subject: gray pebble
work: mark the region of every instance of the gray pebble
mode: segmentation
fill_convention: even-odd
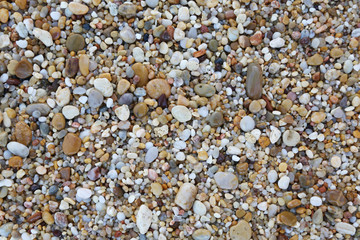
[[[88,91],[88,103],[91,108],[96,108],[100,107],[103,102],[104,98],[101,92],[96,89],[93,88]]]
[[[150,163],[154,161],[158,156],[158,154],[159,152],[157,147],[151,147],[146,153],[145,157],[145,161],[146,163]]]
[[[133,94],[131,93],[126,93],[124,94],[119,98],[118,103],[121,105],[131,105],[133,102]]]

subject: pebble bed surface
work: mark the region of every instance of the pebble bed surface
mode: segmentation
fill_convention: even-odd
[[[360,239],[360,124],[360,20],[359,0],[339,1],[323,0],[87,0],[70,2],[62,0],[16,0],[0,1],[0,239],[85,239],[132,239],[260,240]]]

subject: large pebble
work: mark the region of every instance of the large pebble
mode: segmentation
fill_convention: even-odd
[[[115,113],[118,118],[122,121],[126,121],[130,116],[130,111],[128,105],[123,105],[115,109]]]
[[[154,79],[150,81],[149,81],[146,87],[147,94],[152,98],[157,99],[163,94],[165,94],[166,97],[169,97],[171,93],[171,88],[169,84],[166,80],[162,79]]]
[[[190,19],[190,15],[189,8],[187,7],[180,7],[178,11],[178,21],[189,21]]]
[[[188,108],[184,106],[178,105],[179,106],[174,106],[171,111],[172,114],[174,118],[180,122],[186,122],[190,120],[191,120],[192,116],[191,112]]]
[[[22,79],[29,78],[31,75],[32,77],[33,69],[33,65],[26,59],[21,59],[23,60],[19,61],[15,67],[15,74],[18,78]]]
[[[196,86],[195,84],[194,90],[196,94],[202,97],[211,97],[215,94],[215,90],[216,91],[214,86],[207,84],[197,84]]]
[[[150,147],[146,153],[145,158],[145,162],[148,163],[152,163],[158,156],[159,152],[157,147],[151,147],[151,149]]]
[[[70,2],[68,6],[70,11],[74,14],[77,15],[82,15],[86,14],[89,10],[89,9],[86,5],[76,2]]]
[[[76,195],[76,199],[79,203],[80,202],[84,200],[90,199],[90,197],[91,197],[93,193],[92,190],[85,188],[79,188],[77,191]]]
[[[0,227],[0,236],[7,238],[10,234],[12,231],[14,224],[15,223],[9,222],[7,223],[3,223]]]
[[[31,104],[26,107],[26,113],[30,115],[32,115],[34,111],[38,111],[44,116],[48,115],[51,109],[50,108],[47,104],[43,103],[33,103],[35,104]]]
[[[62,88],[60,86],[56,92],[56,101],[59,106],[63,106],[67,105],[70,101],[71,93],[69,88]]]
[[[238,179],[236,175],[230,172],[218,172],[214,175],[214,179],[216,183],[220,188],[225,189],[231,190],[232,189],[236,189],[238,185]]]
[[[31,143],[32,139],[32,132],[29,126],[23,121],[19,121],[15,126],[14,134],[16,141],[24,145],[28,145]]]
[[[135,33],[133,29],[127,26],[123,28],[120,32],[120,36],[123,41],[127,43],[133,43],[137,40],[136,39]]]
[[[74,118],[80,114],[79,109],[76,107],[71,105],[67,105],[62,108],[62,113],[66,119],[70,119],[69,120]]]
[[[224,120],[223,115],[221,112],[215,112],[211,114],[209,118],[209,123],[211,127],[218,127],[224,124]]]
[[[263,79],[261,66],[257,63],[250,63],[247,68],[246,90],[247,96],[251,99],[255,100],[261,98],[262,94]]]
[[[67,215],[61,212],[56,212],[54,216],[55,224],[59,226],[60,228],[64,228],[68,226],[68,224]]]
[[[121,16],[128,18],[134,17],[136,14],[136,5],[130,2],[126,2],[119,6],[118,11]]]
[[[191,209],[192,206],[195,199],[195,197],[197,193],[197,187],[190,183],[184,183],[180,188],[175,198],[175,204],[176,204],[186,211]]]
[[[67,47],[69,51],[77,51],[83,49],[85,46],[85,41],[83,36],[79,34],[73,34],[69,36],[68,35],[66,42],[66,47]]]
[[[133,111],[134,115],[139,118],[141,118],[145,116],[148,112],[148,106],[143,102],[139,102],[141,103],[138,103],[134,106]]]
[[[292,213],[288,211],[284,211],[277,215],[277,220],[278,222],[291,227],[295,226],[297,222],[297,220],[296,216]]]
[[[5,34],[1,35],[0,36],[0,49],[4,48],[9,46],[11,42],[10,39],[9,35]]]
[[[88,98],[88,103],[91,108],[96,108],[100,107],[103,102],[104,98],[102,93],[98,90],[94,88],[92,88],[87,92]]]
[[[65,119],[62,113],[56,113],[53,118],[51,124],[55,129],[59,131],[60,130],[64,129],[65,127]]]
[[[313,66],[318,66],[322,64],[323,62],[323,57],[317,53],[316,54],[312,56],[307,59],[307,64]]]
[[[80,137],[73,133],[68,133],[65,137],[62,146],[63,152],[67,155],[73,155],[77,153],[80,149],[81,145],[81,141]]]
[[[283,176],[279,179],[278,184],[279,188],[285,190],[288,188],[290,182],[290,178],[287,176]]]
[[[340,207],[344,206],[347,202],[347,200],[342,191],[338,190],[329,190],[328,192],[327,190],[326,198],[329,203],[336,206]]]
[[[342,234],[355,235],[356,231],[356,228],[352,225],[348,223],[343,222],[339,222],[335,224],[335,228],[338,233]]]
[[[18,142],[9,142],[7,145],[7,149],[14,155],[19,156],[25,158],[29,155],[29,148],[26,146]]]
[[[300,134],[297,132],[293,130],[286,130],[283,135],[283,141],[286,146],[296,146],[300,141]]]
[[[94,87],[102,93],[104,97],[111,97],[113,93],[113,87],[110,81],[106,78],[98,78],[94,80]]]
[[[202,216],[206,214],[207,210],[206,206],[201,201],[197,200],[196,200],[193,205],[193,209],[194,213],[199,215]]]
[[[285,44],[285,40],[282,38],[275,38],[277,39],[272,39],[274,40],[270,41],[269,45],[270,43],[270,47],[275,48],[280,48],[284,46]]]
[[[51,35],[48,31],[38,28],[34,28],[33,32],[34,36],[40,40],[45,46],[49,47],[53,45],[53,40]]]
[[[89,57],[87,54],[81,54],[79,60],[79,67],[80,71],[83,76],[87,76],[89,73],[89,66],[90,62]]]
[[[130,87],[130,85],[131,85],[129,81],[125,79],[122,79],[118,82],[117,87],[117,93],[120,95],[122,95],[127,92],[127,91]]]
[[[249,116],[245,116],[241,119],[240,123],[240,127],[244,132],[248,132],[254,129],[255,127],[255,121]]]
[[[145,205],[141,205],[138,212],[136,216],[136,224],[141,234],[145,234],[148,230],[149,229],[152,222],[152,211]]]
[[[211,236],[211,232],[209,230],[205,229],[197,229],[197,230],[193,232],[192,236],[194,240],[209,240]]]
[[[139,77],[139,80],[137,84],[136,85],[140,87],[141,87],[145,86],[148,82],[148,70],[144,64],[140,63],[136,63],[132,65],[131,69],[135,72],[133,73]]]
[[[79,69],[79,59],[74,57],[70,57],[72,58],[67,59],[65,67],[65,75],[68,77],[74,77],[77,73]]]
[[[252,230],[250,225],[247,221],[243,220],[240,220],[237,225],[231,227],[230,230],[230,236],[231,240],[250,240],[252,235]]]

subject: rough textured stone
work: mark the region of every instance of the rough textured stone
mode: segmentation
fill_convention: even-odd
[[[244,220],[240,220],[237,225],[231,227],[230,230],[230,236],[231,240],[250,240],[252,235],[252,230],[250,224]]]
[[[32,132],[30,128],[24,121],[19,121],[21,122],[16,123],[15,127],[14,134],[16,141],[25,145],[29,145],[31,143],[32,139]]]

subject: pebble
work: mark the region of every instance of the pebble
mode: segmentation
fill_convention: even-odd
[[[26,113],[30,115],[33,115],[34,112],[37,111],[41,113],[41,115],[45,116],[48,115],[51,109],[50,108],[47,104],[41,103],[33,103],[35,104],[31,104],[26,107]]]
[[[225,120],[224,122],[223,114],[220,112],[215,112],[211,114],[209,118],[209,123],[211,127],[218,127],[224,124]]]
[[[250,225],[247,221],[243,220],[240,220],[238,223],[230,228],[230,236],[231,240],[250,240],[252,236],[252,230]]]
[[[67,105],[62,108],[62,113],[65,118],[69,120],[74,118],[80,114],[79,109],[76,107],[71,105]]]
[[[194,240],[209,240],[211,236],[211,232],[209,230],[205,229],[198,229],[193,232],[192,236]]]
[[[29,126],[23,121],[20,121],[16,123],[15,126],[14,134],[16,141],[26,146],[30,144],[32,140],[32,132]]]
[[[283,139],[282,137],[283,143],[287,146],[296,146],[300,141],[300,134],[297,132],[293,130],[286,130],[283,134]]]
[[[141,205],[138,212],[136,216],[136,224],[141,234],[145,234],[149,229],[152,222],[152,211],[145,205]]]
[[[67,77],[74,77],[77,73],[79,69],[79,59],[77,58],[70,58],[66,60],[65,73]]]
[[[174,106],[171,111],[172,116],[178,121],[182,123],[186,122],[190,120],[191,120],[192,116],[191,112],[187,107],[179,105],[175,106]]]
[[[9,18],[9,12],[8,10],[4,8],[0,8],[0,22],[3,23],[7,23]]]
[[[257,63],[250,63],[247,68],[246,88],[246,92],[248,97],[251,99],[255,100],[261,98],[262,94],[262,87],[263,83],[262,70],[259,64]]]
[[[146,153],[145,158],[145,162],[148,163],[152,163],[158,156],[159,152],[157,147],[151,147],[151,149],[150,147]]]
[[[258,113],[261,109],[262,108],[260,102],[255,100],[251,102],[249,106],[249,111],[253,113]]]
[[[31,75],[32,77],[33,69],[33,65],[26,59],[22,59],[22,60],[18,62],[15,68],[15,74],[18,78],[22,79],[29,78]]]
[[[79,151],[81,147],[81,141],[80,137],[73,133],[68,133],[65,137],[62,145],[62,149],[65,155],[74,155],[79,152]]]
[[[239,32],[238,28],[232,27],[230,27],[227,32],[227,36],[229,40],[233,42],[238,40],[239,36]]]
[[[86,5],[76,2],[70,2],[68,5],[69,9],[73,14],[78,15],[85,15],[89,10],[89,9]]]
[[[49,47],[53,45],[53,40],[51,35],[48,31],[38,28],[34,28],[33,32],[34,36],[42,42],[45,46]]]
[[[66,47],[67,47],[69,51],[77,51],[82,50],[85,46],[85,41],[83,36],[79,34],[71,34],[71,35],[67,37],[66,43]]]
[[[352,225],[348,223],[343,222],[339,222],[335,224],[335,228],[338,233],[342,234],[351,235],[355,235],[356,231],[356,228]]]
[[[88,103],[91,108],[97,108],[101,106],[104,100],[104,97],[102,93],[98,90],[94,88],[92,88],[87,92],[88,98]]]
[[[197,193],[197,187],[190,183],[184,183],[180,188],[175,198],[175,204],[176,204],[186,211],[191,209],[192,206],[195,199],[195,197]]]
[[[326,116],[327,115],[323,112],[314,112],[313,114],[312,112],[311,121],[318,124],[319,123],[325,120]]]
[[[277,215],[277,218],[278,222],[291,227],[295,226],[297,222],[297,220],[296,216],[292,213],[288,211],[284,211]]]
[[[122,121],[126,121],[130,116],[130,111],[128,105],[123,105],[115,109],[115,113],[118,118]]]
[[[12,154],[20,157],[25,158],[29,155],[29,148],[22,144],[21,143],[12,141],[7,144],[7,148]]]
[[[10,35],[2,34],[4,35],[0,35],[0,49],[1,49],[5,48],[9,46],[11,42],[9,36]]]
[[[139,118],[145,117],[148,112],[149,108],[148,107],[145,103],[141,102],[139,103],[138,103],[134,106],[133,111],[134,115]]]
[[[351,60],[347,60],[344,62],[343,69],[346,74],[347,74],[351,73],[353,69],[353,64]]]
[[[56,212],[54,215],[54,220],[55,224],[61,228],[65,228],[68,224],[67,216],[64,213],[60,212]]]
[[[240,124],[241,131],[242,129],[244,132],[248,132],[252,131],[255,127],[255,121],[249,116],[245,116],[241,119]]]
[[[14,156],[10,158],[8,162],[9,166],[12,167],[18,168],[23,166],[23,161],[21,157],[17,156]]]
[[[319,207],[319,209],[315,211],[312,218],[313,224],[319,225],[320,224],[323,222],[323,213],[321,209]]]
[[[329,190],[331,191],[327,191],[326,198],[329,203],[336,206],[340,207],[344,206],[347,202],[347,200],[343,193],[339,190]]]
[[[196,200],[193,205],[193,209],[194,213],[198,215],[203,216],[206,214],[207,210],[205,204],[204,205],[201,201],[197,200]]]
[[[276,48],[282,48],[285,44],[285,40],[281,38],[278,38],[271,40],[269,44],[271,46],[269,47]]]
[[[60,88],[60,86],[56,92],[56,102],[59,106],[63,106],[67,105],[70,101],[71,93],[69,88]]]
[[[216,52],[218,49],[219,44],[218,41],[214,40],[216,39],[211,39],[209,42],[208,46],[210,50],[211,51]]]
[[[81,54],[79,60],[79,69],[80,71],[83,76],[87,76],[89,73],[89,67],[90,61],[89,56],[85,54]]]
[[[135,72],[133,73],[139,77],[139,79],[138,83],[135,84],[140,87],[141,87],[145,86],[148,82],[148,71],[146,67],[141,63],[136,63],[132,66],[132,70]]]
[[[323,57],[317,53],[316,54],[312,56],[307,59],[307,64],[313,66],[318,66],[322,64],[323,62]]]
[[[341,49],[336,47],[336,48],[331,49],[330,54],[331,57],[336,59],[341,57],[344,53]]]
[[[157,7],[159,0],[145,0],[145,1],[147,5],[148,6],[152,8],[153,8]]]
[[[314,196],[310,198],[310,204],[314,206],[318,206],[317,207],[322,205],[322,200],[321,198],[317,196]]]
[[[0,236],[8,238],[7,237],[11,234],[14,224],[10,222],[6,223],[5,223],[0,226]]]
[[[76,200],[79,202],[90,199],[90,198],[93,194],[92,190],[85,188],[79,188],[78,190],[77,188],[76,196]]]
[[[216,91],[214,86],[207,84],[197,84],[196,86],[195,84],[194,90],[196,94],[202,97],[212,97],[214,95]]]
[[[282,189],[286,190],[289,187],[290,179],[288,176],[283,176],[279,179],[278,184],[279,188]]]
[[[187,7],[180,7],[178,11],[178,21],[185,21],[185,22],[190,20],[190,15],[189,8]]]
[[[125,2],[119,6],[118,11],[121,16],[128,18],[134,17],[136,14],[136,6],[130,2]]]
[[[53,118],[51,124],[55,129],[59,131],[65,128],[65,119],[62,113],[56,113]]]
[[[105,98],[106,97],[111,97],[113,93],[113,87],[110,81],[106,78],[98,78],[94,80],[94,85],[95,89],[99,90]]]
[[[135,33],[133,29],[127,26],[123,28],[120,32],[120,36],[123,41],[127,43],[133,43],[137,40],[136,39]]]
[[[145,58],[144,51],[139,47],[135,47],[133,50],[133,56],[136,62],[144,62]]]
[[[216,183],[220,188],[225,189],[231,190],[232,189],[236,189],[238,185],[238,178],[233,173],[229,172],[218,172],[214,175],[214,179]]]
[[[117,93],[120,95],[122,95],[127,92],[130,87],[130,85],[131,85],[129,81],[125,79],[122,79],[118,82],[117,87]]]
[[[342,162],[341,158],[339,156],[335,155],[333,156],[332,156],[330,160],[331,166],[335,168],[339,168],[341,166]]]
[[[268,173],[268,180],[270,183],[274,183],[276,182],[278,178],[278,174],[277,173],[275,170],[270,170]]]

